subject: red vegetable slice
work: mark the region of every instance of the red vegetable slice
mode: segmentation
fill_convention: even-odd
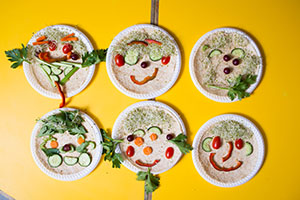
[[[126,154],[128,157],[132,157],[134,155],[135,151],[133,147],[132,146],[128,146],[127,151],[126,149]]]
[[[59,108],[61,108],[65,106],[65,96],[61,89],[61,88],[58,82],[54,81],[56,82],[54,82],[59,92],[62,99],[62,101],[60,105],[59,104]]]
[[[216,153],[211,153],[209,158],[210,160],[210,162],[215,169],[219,171],[229,172],[235,170],[239,168],[243,163],[242,161],[237,161],[237,165],[233,167],[228,168],[222,167],[221,167],[214,161],[214,157]]]
[[[174,154],[174,150],[173,147],[168,147],[166,150],[165,155],[167,159],[168,159],[172,158]]]
[[[161,62],[163,65],[167,65],[170,61],[170,56],[168,56],[164,57],[166,56],[162,57]]]
[[[239,168],[243,163],[242,161],[237,161],[237,162],[236,166],[228,168],[223,168],[223,171],[227,172],[235,170]]]
[[[136,80],[134,75],[131,75],[130,77],[132,81],[133,82],[138,85],[142,85],[146,83],[151,80],[152,80],[156,77],[158,72],[158,68],[155,68],[155,70],[153,74],[151,75],[153,76],[148,76],[146,77],[141,81]]]
[[[145,39],[146,42],[150,44],[153,43],[160,45],[162,45],[162,43],[158,41],[150,39]]]
[[[227,155],[222,158],[223,162],[227,161],[231,156],[233,149],[233,145],[232,141],[230,141],[228,142],[229,146],[229,150]]]
[[[156,164],[160,162],[160,160],[156,160],[152,163],[151,164],[143,163],[142,161],[138,160],[135,161],[136,163],[137,164],[144,167],[152,167],[156,165]]]
[[[129,45],[140,44],[145,46],[149,46],[148,45],[146,42],[142,41],[133,41],[127,44],[128,45],[131,46]]]

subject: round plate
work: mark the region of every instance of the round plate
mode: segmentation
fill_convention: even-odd
[[[193,143],[193,147],[194,149],[192,153],[192,157],[194,165],[196,168],[199,174],[208,182],[214,185],[221,187],[234,187],[245,183],[254,177],[257,173],[261,167],[264,159],[264,142],[261,134],[258,128],[249,120],[239,115],[231,114],[223,114],[225,115],[220,115],[213,118],[207,121],[198,131],[194,139]],[[202,167],[199,161],[199,154],[200,140],[202,136],[210,127],[216,123],[225,120],[233,120],[238,122],[242,124],[253,132],[253,134],[257,141],[258,147],[258,156],[256,164],[253,170],[244,178],[236,182],[230,183],[225,183],[217,181],[208,176]]]
[[[42,29],[35,34],[33,36],[29,41],[28,44],[33,44],[31,43],[35,42],[36,36],[37,34],[42,33],[49,28],[55,28],[66,31],[75,33],[78,38],[86,45],[88,53],[89,52],[90,52],[94,50],[94,49],[90,41],[82,32],[75,28],[70,26],[64,25],[53,25]],[[30,69],[30,64],[26,63],[28,62],[23,62],[23,67],[25,75],[30,85],[39,93],[44,96],[55,99],[59,99],[61,98],[59,94],[51,92],[45,89],[36,81],[35,80]],[[89,71],[87,77],[85,81],[78,89],[74,90],[69,93],[66,94],[66,97],[71,97],[79,93],[87,87],[93,76],[95,69],[95,65],[93,65],[89,67]]]
[[[110,79],[116,88],[124,94],[130,97],[138,99],[151,99],[161,95],[168,91],[175,83],[180,73],[181,67],[181,55],[180,50],[175,40],[174,39],[168,32],[161,28],[157,26],[148,24],[138,24],[140,25],[135,25],[128,28],[127,28],[118,34],[112,41],[108,50],[106,61],[107,71],[110,78]],[[140,29],[144,29],[142,28],[152,28],[152,29],[160,31],[167,35],[174,43],[175,48],[177,52],[177,56],[175,69],[173,73],[171,81],[163,88],[152,93],[144,94],[138,94],[134,92],[128,90],[119,83],[113,73],[111,64],[113,59],[112,56],[113,52],[112,46],[114,46],[120,40],[124,37],[126,36],[132,31]]]
[[[177,114],[175,110],[174,110],[170,107],[160,102],[154,101],[142,101],[144,102],[140,102],[133,104],[125,109],[118,117],[114,124],[112,131],[112,138],[117,139],[117,130],[120,125],[121,122],[122,124],[122,120],[126,117],[128,113],[134,109],[139,107],[150,106],[156,106],[163,109],[172,114],[179,123],[182,128],[184,134],[186,135],[186,130],[183,122],[179,115]],[[126,159],[123,159],[125,160],[121,163],[130,170],[136,173],[139,171],[143,171],[137,167],[130,162]],[[182,155],[179,158],[173,165],[166,169],[158,172],[152,174],[159,174],[164,172],[172,168],[179,160]],[[118,146],[116,150],[117,153],[122,153],[120,147]]]
[[[263,63],[261,54],[258,47],[257,46],[253,40],[245,33],[244,32],[234,28],[218,28],[206,33],[197,41],[192,50],[189,61],[189,69],[192,80],[194,84],[201,93],[205,96],[210,99],[218,102],[229,103],[236,101],[238,101],[238,97],[232,101],[231,101],[229,97],[216,95],[208,92],[202,87],[197,78],[194,69],[195,69],[194,62],[195,57],[198,49],[205,39],[211,35],[217,32],[223,31],[227,33],[237,33],[243,36],[248,39],[251,44],[254,48],[257,54],[260,58],[260,63],[257,76],[256,82],[250,86],[247,90],[248,93],[252,93],[259,83],[261,81],[263,69]]]
[[[96,153],[93,157],[91,164],[89,166],[82,170],[77,173],[67,175],[63,175],[55,173],[47,169],[42,163],[38,157],[36,151],[36,134],[37,134],[39,127],[40,129],[39,123],[36,123],[36,124],[32,132],[31,141],[31,150],[34,160],[38,166],[44,173],[53,178],[58,180],[67,181],[71,181],[83,178],[89,174],[95,169],[99,162],[102,155],[102,150],[103,148],[101,144],[102,140],[102,137],[99,129],[97,125],[93,120],[93,119],[86,114],[81,111],[80,110],[81,115],[85,121],[89,123],[93,129],[94,130],[95,140],[97,141],[97,145],[96,150],[95,148]],[[62,109],[62,111],[74,111],[78,109],[68,108],[59,108],[61,109],[56,109],[51,111],[44,115],[41,119],[44,119],[54,114],[55,114],[59,113]]]

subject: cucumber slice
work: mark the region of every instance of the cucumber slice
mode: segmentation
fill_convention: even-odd
[[[88,148],[89,146],[91,150],[95,149],[96,147],[96,143],[92,141],[89,141],[89,143]]]
[[[51,68],[49,66],[45,65],[41,65],[42,67],[49,76],[51,73]]]
[[[58,82],[59,81],[59,77],[56,75],[50,75],[50,77],[54,82]]]
[[[139,56],[139,52],[135,49],[129,49],[126,54],[124,60],[125,60],[125,64],[126,63],[129,65],[133,65],[137,63],[138,61]]]
[[[162,132],[160,128],[156,126],[151,126],[153,127],[148,128],[148,130],[150,133],[154,133],[158,135],[162,134]]]
[[[211,152],[211,150],[210,145],[212,141],[212,137],[208,137],[204,139],[202,143],[202,149],[206,152]]]
[[[149,54],[150,59],[153,61],[157,61],[161,60],[163,56],[161,51],[162,50],[158,48],[155,48],[151,49],[151,50]]]
[[[71,70],[72,72],[73,67],[66,67],[64,70],[64,75],[67,75]]]
[[[231,53],[232,55],[240,58],[244,58],[245,56],[245,51],[243,49],[239,48],[236,48],[232,50]]]
[[[55,86],[50,76],[46,71],[43,66],[46,66],[42,64],[39,65],[42,71],[48,79],[50,83],[54,88]],[[51,71],[50,72],[51,74]]]
[[[206,51],[209,47],[209,45],[205,45],[202,47],[202,51]]]
[[[53,73],[53,74],[58,75],[59,75],[64,71],[62,70],[61,69],[52,67],[51,69]]]
[[[247,157],[248,156],[252,154],[253,152],[253,147],[251,143],[250,142],[246,142],[245,144],[246,152]]]
[[[87,153],[84,153],[80,154],[80,155],[78,159],[78,162],[80,166],[85,167],[89,166],[91,162],[91,158],[89,154]]]
[[[78,162],[78,158],[77,157],[65,156],[64,159],[64,163],[69,166],[73,166],[74,165]]]
[[[135,131],[134,131],[133,135],[136,135],[140,137],[143,137],[145,134],[144,130],[140,129],[139,129]]]
[[[85,139],[85,136],[83,134],[79,134],[77,137],[77,139],[81,138]]]
[[[59,154],[55,154],[53,155],[48,157],[48,161],[49,165],[53,168],[55,168],[59,167],[62,163],[62,158]]]
[[[219,49],[215,49],[211,51],[208,56],[210,58],[214,57],[214,56],[222,54],[222,50],[221,52]]]

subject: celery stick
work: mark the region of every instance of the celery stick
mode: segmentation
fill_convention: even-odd
[[[42,70],[47,77],[53,87],[55,87],[55,86],[50,76],[43,67],[43,65],[41,64],[39,65]]]
[[[57,68],[60,67],[51,63],[46,62],[38,58],[36,58],[37,60],[43,64],[47,65],[51,67],[55,67]]]
[[[60,82],[61,85],[64,85],[69,79],[79,68],[80,67],[74,67]]]

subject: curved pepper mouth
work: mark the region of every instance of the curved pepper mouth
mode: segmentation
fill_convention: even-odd
[[[155,68],[155,70],[151,76],[146,76],[143,80],[139,81],[137,80],[136,79],[134,75],[131,75],[130,78],[132,82],[138,85],[143,85],[152,80],[156,78],[154,77],[156,77],[158,72],[158,68]]]
[[[158,160],[156,160],[152,163],[147,164],[149,163],[145,163],[139,160],[137,160],[134,162],[140,166],[145,167],[152,167],[156,165],[156,164],[160,162],[160,160],[156,159]]]
[[[219,166],[216,162],[215,163],[214,157],[216,153],[211,153],[209,159],[211,164],[216,170],[221,171],[228,172],[233,171],[239,168],[243,163],[242,161],[237,160],[237,164],[234,166],[228,168]]]

